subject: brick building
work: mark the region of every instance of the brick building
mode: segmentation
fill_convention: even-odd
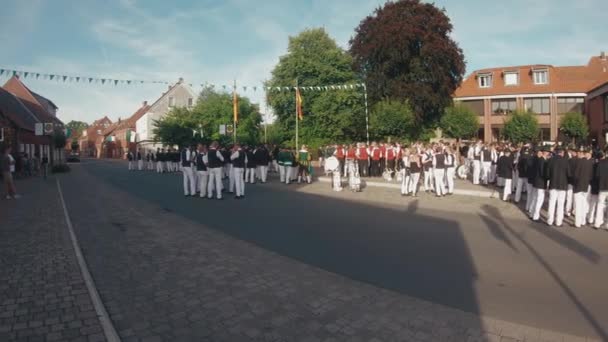
[[[94,121],[88,128],[83,131],[81,135],[78,139],[80,152],[82,156],[98,158],[102,157],[99,152],[100,152],[97,148],[97,144],[103,140],[103,131],[109,127],[113,123],[106,115],[102,118]]]
[[[151,108],[145,100],[139,109],[132,115],[128,119],[124,120],[119,119],[118,121],[108,126],[102,133],[103,139],[98,141],[97,147],[101,152],[102,157],[109,158],[124,158],[128,151],[136,152],[137,148],[137,142],[135,129],[137,120],[139,120]]]
[[[604,143],[608,126],[607,102],[608,84],[608,62],[605,52],[598,56],[593,56],[586,65],[576,66],[528,65],[477,70],[468,75],[454,94],[454,100],[470,108],[479,115],[479,138],[487,142],[499,140],[507,115],[515,110],[530,111],[537,115],[541,130],[539,139],[555,141],[560,138],[559,125],[563,114],[574,111],[583,113],[588,117],[591,131],[591,138],[602,144]]]

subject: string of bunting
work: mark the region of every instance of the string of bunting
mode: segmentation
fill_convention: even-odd
[[[168,85],[173,83],[166,81],[127,80],[123,79],[106,78],[83,76],[75,76],[59,74],[51,74],[20,70],[0,68],[0,77],[4,76],[8,77],[17,76],[27,79],[46,80],[62,82],[72,82],[89,84],[116,85],[157,84],[161,84]],[[255,93],[258,89],[268,92],[275,92],[296,91],[296,86],[241,86],[236,89],[230,85],[218,85],[206,83],[200,86],[202,87],[221,88],[228,91],[241,89],[245,92],[252,89]],[[302,91],[318,91],[341,90],[352,90],[365,88],[365,83],[353,83],[351,84],[317,86],[301,86],[297,87]],[[190,88],[194,85],[189,84]]]

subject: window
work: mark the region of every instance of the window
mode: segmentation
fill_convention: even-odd
[[[462,101],[461,104],[466,107],[470,109],[479,116],[483,116],[484,114],[484,104],[483,100],[468,100],[466,101]]]
[[[171,107],[174,107],[175,105],[175,98],[173,97],[169,97],[169,105],[167,106]]]
[[[505,86],[511,86],[518,85],[519,81],[518,79],[519,74],[516,72],[505,72],[504,74],[504,78]]]
[[[192,107],[193,105],[193,98],[188,98],[188,107]]]
[[[481,88],[488,88],[492,86],[492,75],[490,74],[480,74],[479,76],[478,74],[479,86]]]
[[[526,111],[530,111],[537,114],[550,114],[550,103],[549,98],[534,98],[530,99],[525,99],[524,102],[524,107]]]
[[[101,130],[97,130],[97,134],[100,135],[101,134]]]
[[[562,114],[570,112],[577,112],[582,113],[584,105],[584,98],[580,97],[566,97],[562,98],[557,98],[557,108],[558,114]]]
[[[516,104],[516,100],[514,99],[495,99],[497,100],[492,100],[491,104],[492,106],[492,113],[495,115],[505,115],[510,113],[516,110],[517,105]]]
[[[533,76],[534,84],[539,85],[547,84],[548,82],[548,71],[546,70],[534,70],[533,72]]]

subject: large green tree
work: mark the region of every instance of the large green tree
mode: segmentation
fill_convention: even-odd
[[[155,134],[158,140],[165,144],[182,146],[200,142],[208,142],[212,140],[217,140],[223,143],[230,143],[234,140],[232,134],[221,135],[219,129],[220,125],[233,126],[233,99],[232,94],[215,90],[211,87],[206,87],[202,91],[195,107],[191,109],[183,108],[175,108],[166,116],[156,123]],[[251,103],[247,97],[238,97],[239,120],[237,126],[237,141],[241,143],[254,144],[261,142],[260,126],[261,118],[257,105]]]
[[[416,130],[414,115],[411,108],[408,103],[399,101],[384,100],[377,103],[373,108],[370,120],[370,129],[373,139],[382,140],[398,140],[405,139],[410,141],[418,137]]]
[[[81,135],[83,131],[89,127],[89,126],[86,122],[71,120],[73,121],[68,122],[65,126],[69,131],[69,137],[77,137]]]
[[[352,58],[321,28],[304,30],[299,35],[289,38],[287,55],[282,56],[272,72],[272,77],[266,84],[271,87],[294,87],[297,83],[300,87],[337,85],[359,82],[352,68]],[[303,101],[303,119],[299,122],[301,142],[312,145],[333,141],[344,141],[363,138],[365,134],[365,116],[361,91],[356,89],[340,90],[303,90],[301,94]],[[280,130],[283,142],[293,142],[295,135],[295,91],[270,91],[269,100],[277,119],[275,123]]]
[[[451,104],[451,96],[462,80],[465,69],[464,55],[458,44],[450,37],[453,27],[447,14],[430,3],[424,3],[418,0],[387,1],[383,6],[376,9],[373,14],[362,20],[350,42],[350,51],[354,61],[354,65],[367,84],[371,102],[378,102],[386,97],[392,100],[408,100],[414,111],[417,124],[430,126],[436,124],[444,109]]]
[[[453,106],[447,107],[443,115],[440,120],[440,127],[445,135],[450,138],[461,139],[466,139],[474,137],[478,133],[479,121],[478,116],[469,108],[461,104],[456,104]]]
[[[506,120],[505,120],[503,133],[505,137],[514,143],[525,143],[533,141],[538,138],[539,128],[536,114],[530,112],[516,111],[508,116]]]
[[[580,113],[576,112],[569,112],[564,115],[560,122],[560,129],[574,144],[578,140],[587,138],[589,133],[589,129],[587,121],[584,115]]]

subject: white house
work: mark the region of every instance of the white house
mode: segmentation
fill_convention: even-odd
[[[169,86],[168,90],[157,100],[151,105],[149,111],[136,121],[136,131],[140,148],[155,150],[163,145],[153,142],[155,137],[153,133],[155,121],[159,120],[169,113],[170,110],[175,107],[183,107],[192,108],[195,104],[197,96],[188,84],[184,82],[183,78],[180,78],[178,82],[172,86]]]

